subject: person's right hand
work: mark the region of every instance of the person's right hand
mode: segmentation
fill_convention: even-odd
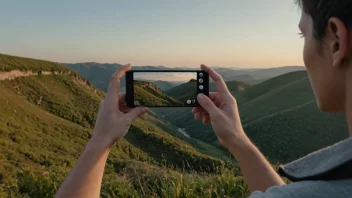
[[[217,92],[211,92],[208,97],[203,94],[198,94],[197,99],[201,107],[197,107],[193,108],[192,112],[196,120],[202,119],[203,124],[207,124],[211,122],[213,130],[217,136],[220,143],[224,146],[229,149],[230,146],[235,146],[249,141],[243,130],[238,110],[236,99],[232,96],[227,87],[222,77],[216,72],[212,69],[204,65],[201,65],[201,69],[209,74],[210,78],[215,82]]]

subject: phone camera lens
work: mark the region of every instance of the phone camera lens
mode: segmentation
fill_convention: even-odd
[[[200,75],[198,76],[203,77],[203,73],[202,72],[198,74]]]
[[[200,85],[199,88],[201,90],[203,90],[204,89],[203,85]]]
[[[201,77],[199,80],[199,83],[203,83],[204,81]]]

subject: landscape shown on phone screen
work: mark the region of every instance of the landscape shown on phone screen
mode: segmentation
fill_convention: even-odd
[[[178,107],[183,106],[192,106],[196,103],[197,89],[197,72],[134,72],[134,80],[133,84],[134,88],[134,102],[135,106],[151,106],[155,107],[176,106]]]

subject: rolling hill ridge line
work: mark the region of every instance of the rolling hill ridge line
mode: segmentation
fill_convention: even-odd
[[[59,76],[67,76],[71,75],[74,76],[76,81],[81,85],[87,88],[93,90],[96,94],[96,89],[92,84],[91,82],[81,77],[73,72],[69,71],[48,71],[42,70],[37,72],[33,72],[32,70],[25,71],[17,70],[11,70],[13,71],[3,72],[0,71],[0,81],[9,80],[13,80],[17,78],[25,77],[38,76],[48,76],[52,75]]]
[[[245,123],[243,123],[243,127],[249,126],[251,124],[257,121],[262,120],[266,118],[269,118],[274,116],[280,114],[292,111],[292,110],[299,109],[303,107],[311,104],[316,102],[316,100],[311,100],[313,101],[310,101],[306,103],[299,105],[286,109],[270,114],[260,117]]]
[[[45,75],[71,75],[72,72],[70,71],[65,72],[63,71],[42,71],[34,72],[31,70],[25,71],[15,70],[11,70],[13,71],[5,72],[0,72],[0,80],[14,80],[15,78],[32,76]]]

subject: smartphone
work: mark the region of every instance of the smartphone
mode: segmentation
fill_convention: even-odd
[[[126,73],[126,102],[129,107],[136,107],[140,106],[151,107],[195,107],[199,106],[197,99],[197,94],[202,93],[208,96],[209,94],[209,74],[200,70],[131,70]]]

